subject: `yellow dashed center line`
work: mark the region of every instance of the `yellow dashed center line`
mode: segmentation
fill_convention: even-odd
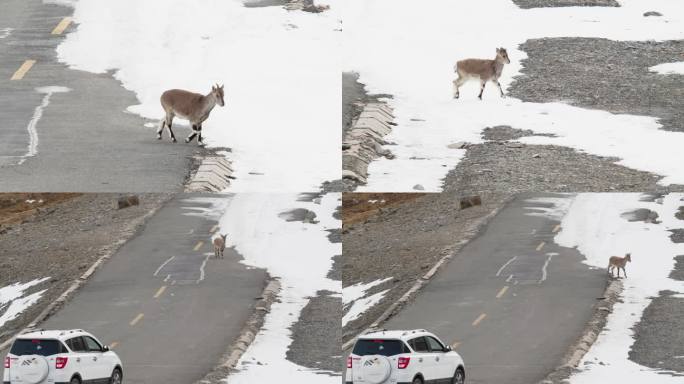
[[[496,296],[497,299],[501,298],[506,292],[509,288],[509,286],[504,286],[498,293]]]
[[[451,344],[452,351],[453,350],[454,350],[458,348],[458,347],[461,343],[456,341]]]
[[[36,62],[35,60],[26,60],[13,75],[10,80],[21,80]]]
[[[129,324],[132,326],[136,325],[144,316],[144,314],[143,313],[139,313]]]
[[[562,225],[558,224],[553,228],[552,232],[554,233],[558,232],[561,228],[561,226]]]
[[[210,233],[214,233],[217,229],[218,231],[219,226],[218,225],[214,225],[211,230]]]
[[[193,250],[196,251],[197,251],[202,247],[204,243],[203,241],[199,241],[196,245]]]
[[[64,17],[60,22],[53,30],[51,33],[53,35],[58,35],[63,33],[67,27],[71,24],[73,18],[69,17]]]
[[[115,341],[113,342],[109,345],[110,350],[111,349],[114,349],[118,344],[119,346],[119,342]]]
[[[155,299],[160,297],[166,289],[168,287],[164,286],[161,286],[158,290],[153,297],[155,298]]]
[[[481,321],[485,319],[487,315],[484,313],[482,313],[472,324],[473,327],[478,326]]]
[[[543,240],[536,248],[536,251],[539,251],[544,247],[545,243]]]

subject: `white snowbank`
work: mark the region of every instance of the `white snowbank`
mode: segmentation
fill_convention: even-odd
[[[683,62],[663,63],[649,68],[650,71],[665,75],[676,74],[684,74],[684,60]]]
[[[285,11],[282,7],[245,8],[240,0],[73,0],[66,3],[75,7],[74,20],[78,26],[57,49],[59,60],[76,69],[99,73],[114,69],[114,76],[137,95],[140,104],[129,107],[130,111],[151,119],[159,119],[164,115],[158,100],[161,93],[169,88],[181,88],[207,94],[213,83],[225,84],[226,107],[216,107],[202,129],[208,145],[233,148],[227,157],[233,160],[236,179],[229,188],[233,191],[281,192],[317,190],[322,182],[340,178],[341,79],[339,38],[341,25],[334,11],[317,14]],[[182,137],[189,133],[189,129],[176,127],[177,136]],[[155,137],[154,129],[148,129],[150,137]]]
[[[25,296],[25,292],[32,287],[47,281],[51,277],[39,278],[26,283],[19,283],[19,282],[0,288],[0,328],[6,323],[14,319],[25,310],[37,302],[46,290],[42,290]]]
[[[328,229],[340,228],[340,222],[332,216],[341,199],[341,194],[326,194],[319,204],[312,202],[294,202],[298,196],[285,194],[238,194],[234,198],[220,222],[221,233],[228,233],[228,246],[235,246],[238,252],[243,255],[245,264],[266,269],[271,276],[279,279],[282,287],[279,297],[280,301],[273,304],[262,329],[238,363],[239,371],[229,376],[227,382],[232,384],[277,382],[318,383],[339,383],[339,372],[320,372],[294,364],[286,359],[286,353],[292,341],[290,327],[298,321],[301,311],[318,291],[325,290],[341,293],[341,282],[326,277],[333,264],[332,258],[342,252],[340,243],[331,243],[328,238]],[[286,221],[278,215],[296,208],[304,208],[316,213],[318,224],[307,224],[297,221]]]
[[[664,175],[663,184],[684,182],[684,169],[672,160],[680,157],[684,133],[659,131],[656,117],[621,115],[573,107],[560,103],[523,103],[513,98],[501,99],[493,86],[487,84],[482,101],[477,100],[479,85],[471,82],[461,89],[461,100],[452,100],[453,66],[457,60],[470,57],[494,58],[496,47],[506,47],[512,62],[504,68],[501,84],[505,89],[520,72],[521,62],[527,55],[518,49],[519,44],[533,38],[574,36],[607,38],[615,40],[684,39],[684,3],[665,0],[642,1],[634,0],[621,1],[621,7],[580,7],[520,9],[509,0],[482,0],[465,2],[448,0],[417,1],[371,0],[331,0],[332,7],[342,7],[344,16],[344,69],[358,72],[369,93],[387,93],[395,96],[387,102],[394,108],[396,126],[386,140],[397,144],[390,147],[397,159],[380,159],[369,164],[369,183],[358,191],[411,191],[417,183],[428,191],[441,191],[441,180],[460,160],[466,151],[446,147],[451,143],[461,141],[482,143],[481,132],[487,126],[503,125],[554,134],[558,137],[531,137],[520,140],[527,143],[562,145],[597,155],[621,157],[620,165]],[[657,18],[642,17],[643,12],[656,9],[666,16]],[[658,148],[654,152],[644,148]]]
[[[368,283],[360,283],[347,287],[343,288],[342,292],[343,302],[345,313],[342,319],[342,326],[345,326],[349,322],[357,318],[366,311],[381,301],[384,296],[389,290],[381,291],[369,296],[367,293],[370,289],[392,279],[392,277],[388,277],[388,278],[376,280]]]
[[[681,194],[666,195],[662,203],[640,201],[641,194],[579,194],[574,198],[567,214],[562,221],[562,229],[554,239],[560,246],[575,247],[586,257],[586,264],[599,268],[607,268],[609,256],[623,256],[628,252],[632,254],[632,262],[626,266],[628,278],[623,279],[624,289],[621,302],[616,303],[604,329],[580,364],[581,371],[570,378],[573,384],[618,382],[625,383],[673,384],[683,382],[681,377],[674,377],[629,361],[628,354],[635,340],[632,329],[640,320],[646,307],[663,289],[684,293],[684,282],[672,280],[668,277],[675,264],[674,256],[684,254],[684,245],[671,242],[669,229],[682,228],[682,222],[673,216],[683,203]],[[658,213],[661,224],[649,224],[639,221],[629,222],[622,215],[640,208],[649,209]]]

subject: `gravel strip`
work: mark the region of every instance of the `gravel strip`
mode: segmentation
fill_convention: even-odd
[[[659,42],[651,41],[641,42],[637,41],[623,42],[594,38],[545,38],[529,40],[520,46],[528,56],[523,62],[522,75],[517,77],[509,88],[510,95],[524,101],[541,102],[562,101],[579,107],[605,110],[610,112],[653,116],[658,117],[666,130],[684,131],[684,75],[663,75],[648,71],[649,67],[664,63],[681,61],[684,50],[684,40]]]
[[[459,194],[468,194],[505,191],[511,193],[531,191],[565,192],[664,191],[684,190],[684,186],[680,185],[661,186],[657,184],[661,177],[645,172],[635,170],[615,164],[616,159],[597,156],[579,152],[571,148],[548,145],[529,145],[505,140],[520,138],[526,132],[508,127],[495,127],[484,131],[484,139],[497,138],[481,144],[468,145],[466,155],[456,167],[448,173],[444,185],[444,191]]]
[[[615,0],[513,0],[514,3],[521,8],[529,9],[527,8],[550,7],[557,7],[580,6],[601,6],[618,7],[619,3]]]
[[[684,336],[682,329],[682,322],[684,318],[684,298],[673,296],[676,292],[662,291],[659,297],[655,298],[645,310],[641,320],[634,328],[635,336],[635,341],[629,354],[629,359],[641,365],[660,370],[673,371],[672,375],[684,376]]]

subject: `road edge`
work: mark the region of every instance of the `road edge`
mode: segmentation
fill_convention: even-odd
[[[29,324],[0,344],[0,351],[6,350],[12,343],[16,337],[34,328],[51,317],[55,313],[60,310],[62,306],[70,300],[73,296],[104,263],[108,260],[126,243],[136,235],[154,214],[170,200],[176,195],[173,193],[166,193],[161,203],[151,209],[144,215],[131,221],[123,232],[124,236],[112,244],[108,245],[104,247],[105,252],[82,274],[55,300],[47,305]]]
[[[596,299],[601,301],[594,304],[593,314],[587,323],[584,330],[580,336],[568,349],[560,364],[555,368],[543,379],[538,382],[538,384],[559,384],[566,383],[569,377],[577,367],[585,355],[591,348],[606,325],[608,315],[612,313],[614,304],[619,301],[623,290],[623,285],[621,280],[617,279],[609,279],[604,292],[603,297]]]
[[[216,384],[225,383],[226,379],[234,369],[239,360],[253,342],[263,325],[266,316],[270,311],[271,305],[277,301],[281,287],[279,279],[267,276],[266,280],[266,284],[255,306],[254,311],[241,330],[236,340],[232,342],[221,357],[218,364],[208,373],[202,378],[194,382],[194,384]]]
[[[476,220],[471,224],[469,229],[465,230],[463,238],[456,243],[452,251],[437,261],[428,271],[414,283],[412,287],[393,303],[369,326],[342,344],[342,352],[349,350],[358,337],[371,331],[379,328],[381,324],[387,321],[400,311],[406,303],[410,301],[422,287],[426,285],[446,263],[456,256],[461,249],[477,237],[490,221],[505,207],[516,198],[514,194],[503,199],[499,206],[495,208],[488,214],[483,217]]]

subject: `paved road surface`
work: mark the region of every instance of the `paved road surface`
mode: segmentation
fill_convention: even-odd
[[[166,383],[187,384],[195,381],[211,370],[236,336],[252,312],[256,297],[260,296],[265,282],[265,271],[248,268],[239,263],[240,256],[227,248],[224,260],[206,259],[214,251],[208,240],[216,222],[207,218],[183,215],[189,211],[186,207],[203,207],[207,204],[184,201],[185,195],[181,195],[165,205],[149,222],[141,233],[122,247],[93,277],[63,309],[41,326],[46,329],[82,328],[93,333],[117,352],[123,360],[125,383]]]
[[[95,74],[68,69],[65,65],[57,63],[55,48],[75,25],[71,23],[62,34],[55,35],[51,33],[61,21],[72,13],[71,8],[49,4],[43,4],[43,0],[5,0],[1,2],[0,21],[0,134],[0,191],[36,191],[40,192],[59,191],[107,191],[122,192],[145,191],[152,192],[180,190],[191,166],[191,157],[198,151],[197,146],[156,141],[154,128],[145,128],[143,119],[124,111],[128,106],[138,104],[133,92],[126,91],[110,74]],[[27,60],[35,60],[35,64],[19,80],[10,80]],[[31,141],[29,132],[32,119],[37,153],[34,157],[22,158],[28,153]],[[66,87],[71,91],[53,93],[47,97],[49,89],[37,89],[50,86]],[[183,136],[184,128],[179,128],[176,135]],[[34,118],[42,105],[42,116]]]
[[[491,222],[479,237],[466,246],[421,292],[414,301],[384,326],[388,329],[405,329],[424,328],[434,332],[445,341],[455,346],[466,362],[468,383],[507,384],[527,384],[536,383],[558,364],[569,346],[577,339],[591,315],[592,306],[603,293],[606,282],[605,270],[592,270],[580,263],[583,258],[576,250],[554,245],[552,238],[559,222],[546,218],[527,216],[524,208],[535,205],[524,201],[528,196],[520,196],[505,207]]]

